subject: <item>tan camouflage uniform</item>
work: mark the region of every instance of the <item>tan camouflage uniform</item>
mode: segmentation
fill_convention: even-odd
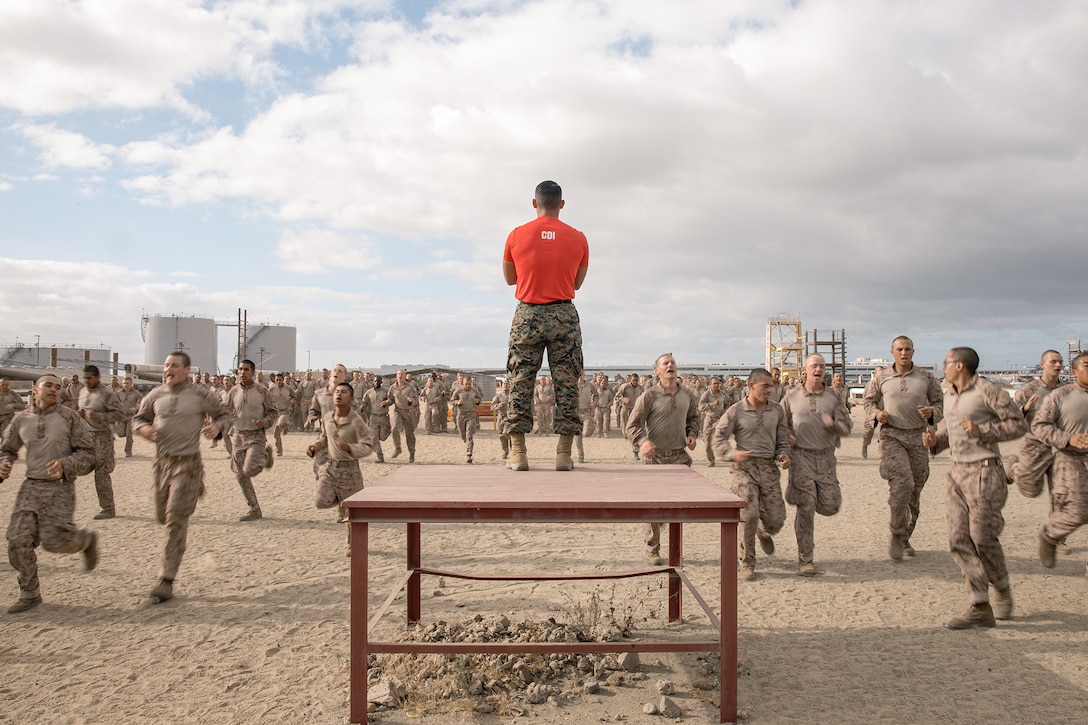
[[[125,416],[117,395],[106,386],[100,384],[93,389],[82,385],[79,394],[78,411],[85,421],[94,441],[96,454],[95,459],[94,478],[97,497],[102,514],[111,515],[115,513],[115,505],[111,474],[115,467],[113,426],[122,420]],[[94,419],[89,416],[93,411]]]
[[[952,461],[947,478],[946,507],[951,555],[960,568],[968,587],[971,605],[989,603],[989,584],[1002,592],[1010,589],[1005,558],[999,537],[1004,527],[1003,509],[1008,495],[1008,487],[998,442],[1013,440],[1026,433],[1027,424],[1020,410],[999,386],[982,377],[975,376],[960,392],[949,384],[944,395],[945,428],[937,434],[936,452],[948,447]],[[973,437],[959,425],[964,418],[969,418],[978,428],[978,437]]]
[[[154,503],[157,522],[166,527],[160,579],[174,581],[186,549],[189,521],[204,490],[203,469],[200,452],[200,434],[206,417],[222,431],[230,425],[230,416],[220,396],[203,386],[187,382],[169,387],[159,386],[150,391],[142,400],[138,411],[133,417],[131,426],[134,432],[153,425],[162,436],[157,442],[153,470]]]
[[[848,435],[852,429],[852,421],[844,400],[833,388],[824,388],[817,392],[810,392],[802,385],[798,385],[788,393],[782,403],[793,444],[790,451],[791,460],[785,497],[786,502],[797,507],[795,515],[795,531],[799,561],[812,563],[814,554],[814,539],[815,513],[825,516],[835,515],[841,508],[841,490],[837,475],[837,462],[834,451],[840,437]],[[828,428],[823,418],[824,413],[831,417],[832,425]]]
[[[1040,495],[1045,481],[1052,494],[1053,488],[1052,466],[1055,458],[1053,448],[1039,440],[1029,428],[1028,433],[1021,439],[1016,462],[1011,471],[1015,483],[1022,494],[1028,497],[1034,497]],[[1033,422],[1036,413],[1050,393],[1062,386],[1061,382],[1056,387],[1048,387],[1041,378],[1037,378],[1016,391],[1013,401],[1019,406],[1030,426]],[[1025,411],[1024,407],[1034,394],[1039,396],[1031,408]]]
[[[239,381],[228,394],[228,407],[231,414],[233,430],[232,439],[232,468],[248,506],[250,515],[261,516],[261,509],[252,481],[268,464],[269,447],[267,441],[266,429],[274,426],[279,416],[279,411],[269,393],[268,389],[256,383],[247,388]]]
[[[131,427],[131,421],[143,398],[143,394],[134,388],[127,391],[123,389],[117,393],[118,399],[125,416],[117,426],[117,437],[124,437],[125,441],[124,451],[126,456],[131,456],[133,448],[133,435]]]
[[[892,366],[879,372],[866,389],[864,398],[865,414],[871,420],[875,420],[878,411],[887,410],[891,417],[888,423],[880,425],[880,440],[882,452],[879,475],[889,482],[890,533],[907,547],[920,515],[920,502],[922,490],[929,477],[929,454],[920,438],[928,425],[936,425],[943,417],[943,394],[933,374],[915,365],[907,374],[899,375]],[[923,420],[918,411],[918,406],[930,406],[933,410],[931,420]]]
[[[1053,506],[1041,534],[1052,544],[1057,544],[1078,528],[1088,522],[1088,451],[1069,445],[1072,434],[1088,434],[1088,390],[1073,382],[1056,390],[1047,397],[1035,414],[1032,424],[1032,433],[1039,441],[1056,449],[1052,471],[1053,481]]]
[[[784,524],[786,513],[781,487],[778,459],[789,458],[789,435],[785,412],[781,406],[769,402],[762,411],[756,410],[746,398],[727,409],[715,427],[711,442],[716,458],[732,462],[735,450],[751,451],[751,456],[747,461],[733,462],[731,477],[731,491],[748,503],[741,511],[743,530],[739,553],[741,564],[752,569],[755,563],[755,542],[759,525],[768,534],[772,536],[778,533]],[[735,447],[730,445],[729,438],[735,439]]]
[[[57,553],[80,553],[93,542],[93,532],[76,527],[74,516],[76,502],[75,479],[91,471],[95,458],[94,442],[85,424],[74,410],[58,403],[43,411],[33,408],[19,411],[4,431],[0,449],[0,462],[15,462],[21,447],[26,447],[26,476],[17,493],[7,533],[9,563],[18,572],[19,599],[33,599],[41,595],[35,549],[40,543],[46,551]],[[63,468],[62,478],[54,480],[45,468],[51,460],[59,460]]]
[[[691,466],[692,460],[687,450],[687,437],[698,437],[699,417],[697,400],[687,389],[680,387],[672,394],[659,385],[655,385],[637,398],[626,421],[625,436],[637,451],[646,439],[654,443],[655,449],[653,456],[641,456],[644,465],[680,464]],[[647,556],[658,557],[660,550],[660,521],[643,524]]]

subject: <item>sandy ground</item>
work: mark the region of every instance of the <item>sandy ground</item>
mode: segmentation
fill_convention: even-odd
[[[100,532],[101,559],[94,573],[83,572],[81,557],[39,553],[44,604],[27,614],[0,616],[0,723],[196,722],[341,723],[348,722],[348,561],[345,557],[346,526],[312,505],[310,462],[302,452],[313,436],[294,433],[274,468],[255,479],[266,519],[240,524],[245,505],[222,448],[204,447],[208,492],[192,521],[188,550],[170,602],[152,605],[148,598],[159,564],[163,533],[153,518],[149,489],[151,444],[138,440],[134,458],[119,457],[114,477],[119,517],[97,522],[92,476],[79,479],[77,521]],[[1045,514],[1045,498],[1029,500],[1010,490],[1004,541],[1013,584],[1016,618],[988,631],[951,632],[942,624],[967,606],[964,583],[947,550],[943,497],[947,454],[935,459],[916,536],[917,558],[894,563],[887,557],[886,486],[877,476],[877,460],[860,458],[860,436],[845,440],[839,457],[844,507],[835,518],[817,518],[816,561],[821,573],[812,579],[797,577],[792,508],[773,557],[759,556],[757,581],[739,583],[739,700],[742,722],[1071,722],[1088,712],[1088,615],[1083,534],[1073,534],[1074,552],[1048,571],[1036,559],[1036,535]],[[642,564],[638,525],[536,525],[515,526],[427,525],[423,534],[424,563],[449,570],[628,569]],[[424,580],[424,619],[457,621],[504,612],[512,621],[595,619],[595,605],[633,622],[635,636],[658,635],[665,617],[664,579],[579,586],[531,583]],[[572,679],[558,701],[529,706],[521,717],[474,714],[465,708],[437,713],[434,703],[375,713],[374,723],[659,722],[661,717],[643,714],[642,704],[657,700],[656,681],[673,680],[685,722],[716,722],[718,700],[696,655],[642,655],[642,669],[590,696]],[[371,527],[371,607],[378,605],[404,567],[402,525]],[[685,570],[717,610],[717,526],[685,528]],[[464,462],[463,443],[452,434],[420,437],[416,464]],[[635,464],[624,441],[616,438],[587,441],[587,462]],[[477,438],[476,465],[500,465],[498,435],[486,429]],[[687,623],[666,635],[707,636],[707,621],[688,598]],[[528,437],[532,465],[550,465],[556,437]],[[0,485],[0,509],[9,511],[23,470],[17,463],[12,480]],[[389,464],[363,463],[368,485],[394,469],[404,456]],[[700,448],[695,469],[724,485],[728,467],[708,468]],[[4,607],[17,597],[16,574],[8,568]],[[387,626],[398,627],[403,609],[395,605]]]

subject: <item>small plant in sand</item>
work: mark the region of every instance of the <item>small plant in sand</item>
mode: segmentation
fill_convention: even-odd
[[[556,653],[546,654],[491,654],[423,655],[391,654],[371,656],[368,671],[368,684],[395,683],[396,696],[380,704],[385,707],[396,707],[413,714],[465,711],[511,716],[524,714],[528,706],[551,700],[558,703],[581,695],[580,681],[593,677],[616,658],[589,654]],[[646,603],[658,597],[652,584],[620,594],[614,584],[605,598],[599,586],[583,601],[565,592],[566,604],[561,609],[562,620],[552,617],[511,622],[507,615],[475,616],[467,620],[453,622],[442,620],[404,630],[405,641],[434,642],[567,642],[616,641],[631,636],[637,622],[656,618]]]

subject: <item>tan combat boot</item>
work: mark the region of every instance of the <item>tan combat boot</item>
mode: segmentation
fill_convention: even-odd
[[[568,471],[573,470],[572,448],[574,436],[571,434],[563,434],[559,436],[556,451],[556,461],[555,470],[560,471]]]
[[[520,471],[527,471],[529,467],[528,464],[524,433],[510,433],[510,452],[506,464],[511,470]]]

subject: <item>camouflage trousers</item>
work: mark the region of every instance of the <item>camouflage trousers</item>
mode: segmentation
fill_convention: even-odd
[[[592,410],[579,410],[578,414],[582,422],[581,434],[574,437],[574,439],[580,460],[584,460],[584,440],[594,434],[596,422],[594,414]]]
[[[154,504],[156,517],[159,523],[165,526],[164,549],[160,577],[171,581],[175,579],[187,546],[187,536],[189,521],[195,511],[198,500],[204,493],[203,477],[204,473],[201,457],[199,453],[185,456],[156,456],[153,465]]]
[[[316,509],[327,509],[339,505],[347,498],[364,488],[360,466],[358,460],[334,460],[330,459],[321,466],[320,474],[314,485],[314,497]]]
[[[114,443],[112,431],[92,431],[91,437],[94,443],[95,453],[94,482],[100,510],[110,512],[115,511],[114,495],[111,474],[115,468]]]
[[[375,459],[379,462],[384,462],[384,455],[381,444],[381,441],[388,439],[390,432],[390,422],[388,413],[384,408],[380,412],[370,414],[370,425],[372,433],[372,443]]]
[[[75,484],[67,481],[46,481],[27,479],[22,484],[17,494],[7,533],[9,563],[17,572],[21,598],[28,599],[40,595],[36,549],[39,544],[48,552],[71,554],[83,551],[91,542],[91,531],[77,527],[73,520],[76,501]]]
[[[458,430],[463,440],[466,444],[466,456],[472,457],[474,448],[474,436],[479,426],[477,414],[470,412],[462,412],[458,422]]]
[[[1040,441],[1032,435],[1027,434],[1021,440],[1017,456],[1018,461],[1012,468],[1013,479],[1019,491],[1025,496],[1033,498],[1041,493],[1044,483],[1048,484],[1053,499],[1053,482],[1052,467],[1055,460],[1055,454],[1052,447]]]
[[[814,553],[814,530],[815,514],[834,516],[841,508],[841,490],[837,475],[837,462],[833,449],[818,451],[793,448],[791,452],[791,463],[788,472],[788,481],[784,501],[796,507],[794,527],[798,550],[798,557],[801,561],[812,562]]]
[[[771,459],[751,458],[747,461],[733,463],[730,486],[732,493],[746,501],[746,505],[739,514],[743,523],[742,535],[738,554],[743,565],[754,566],[756,533],[759,526],[772,536],[780,531],[785,521],[786,513],[780,482],[780,471],[776,462]]]
[[[703,418],[703,436],[705,447],[706,456],[709,463],[716,463],[716,458],[712,448],[712,438],[715,426],[720,419],[722,415],[705,415]]]
[[[605,437],[609,436],[611,428],[611,410],[606,407],[598,407],[595,411],[595,428],[599,437]]]
[[[347,460],[343,461],[327,459],[320,467],[319,474],[314,486],[314,497],[316,509],[326,509],[341,505],[345,499],[364,488],[359,462],[355,460]],[[349,546],[351,540],[350,527],[347,527],[347,542]]]
[[[124,449],[125,456],[131,456],[133,447],[133,435],[131,427],[131,416],[120,422],[116,425],[115,432],[118,438],[124,438],[125,442]]]
[[[880,476],[889,482],[890,533],[906,541],[912,535],[920,514],[920,499],[923,488],[929,477],[929,453],[921,441],[922,430],[903,430],[885,426],[879,426],[882,453],[880,467]]]
[[[408,408],[404,409],[393,409],[392,435],[396,451],[401,450],[400,435],[403,430],[406,445],[410,454],[414,455],[416,444],[415,428],[416,424],[415,412],[414,408]]]
[[[577,434],[582,428],[577,412],[578,397],[577,380],[583,376],[582,342],[579,317],[574,304],[532,305],[520,303],[515,311],[510,330],[507,368],[510,385],[510,399],[508,407],[507,433],[530,433],[533,428],[533,385],[542,364],[545,350],[556,395],[554,421],[554,431],[562,435]]]
[[[1043,534],[1054,543],[1060,541],[1088,521],[1088,455],[1067,453],[1060,450],[1055,457],[1053,468],[1053,507],[1043,528]]]
[[[510,446],[510,438],[509,433],[506,432],[506,422],[505,415],[500,414],[496,419],[496,426],[499,433],[499,439],[502,450],[504,460],[508,457]]]
[[[425,429],[430,433],[438,432],[441,428],[441,419],[444,412],[438,403],[427,404],[424,416],[424,421]]]
[[[981,604],[989,601],[989,583],[1000,589],[1007,589],[1009,585],[1005,557],[999,538],[1005,524],[1002,512],[1008,493],[1008,483],[1000,459],[993,458],[977,463],[953,463],[948,472],[946,492],[946,510],[951,556],[960,568],[968,587],[971,604]]]
[[[679,464],[691,466],[693,461],[685,449],[681,449],[668,455],[656,455],[648,457],[642,457],[642,463],[646,465],[656,465]],[[661,528],[663,524],[658,522],[643,524],[643,529],[647,555],[652,556],[659,556],[661,539]]]
[[[251,479],[262,471],[268,461],[267,440],[266,432],[262,429],[253,431],[237,431],[233,432],[232,470],[235,474],[246,501],[251,511],[259,511],[259,502]]]
[[[282,456],[283,450],[283,444],[282,435],[288,432],[290,425],[288,414],[282,412],[277,419],[274,428],[274,440],[277,454]]]

